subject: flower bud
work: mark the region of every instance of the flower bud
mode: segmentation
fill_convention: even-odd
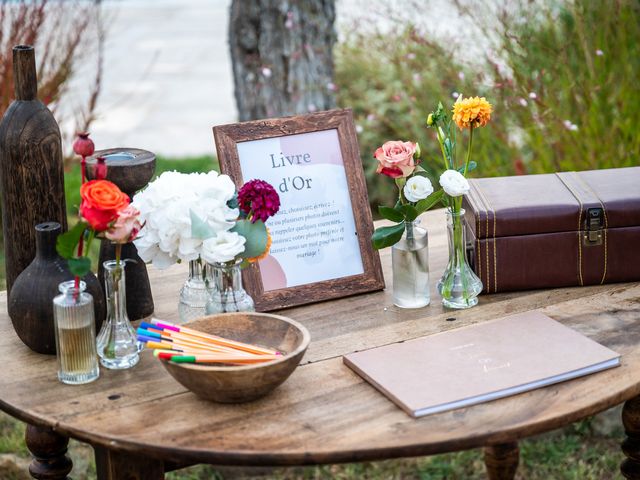
[[[97,157],[95,166],[94,167],[94,179],[99,180],[106,179],[107,175],[107,167],[105,157],[101,156]]]
[[[83,157],[87,157],[93,155],[95,148],[93,141],[89,137],[89,132],[77,133],[77,138],[73,144],[73,149],[74,153],[78,155]]]
[[[432,126],[434,122],[433,119],[433,113],[430,113],[427,118],[426,123],[428,126]]]

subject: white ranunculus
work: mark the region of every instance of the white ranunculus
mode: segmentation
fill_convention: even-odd
[[[203,242],[201,256],[208,263],[222,263],[234,260],[236,256],[243,252],[245,248],[244,245],[246,241],[244,237],[235,232],[221,231],[214,237],[208,239]]]
[[[138,237],[134,242],[138,249],[141,257],[144,261],[151,262],[158,268],[165,268],[179,260],[186,261],[197,259],[202,254],[203,244],[201,239],[193,238],[190,211],[196,213],[210,228],[216,234],[229,230],[234,226],[240,210],[228,208],[227,202],[235,196],[235,186],[229,176],[214,172],[185,174],[173,171],[163,173],[143,190],[134,196],[132,204],[141,211],[140,220],[145,224]]]
[[[434,190],[431,182],[427,177],[417,175],[410,178],[405,185],[403,191],[405,198],[410,202],[417,202],[428,197]]]
[[[460,172],[454,170],[446,170],[440,177],[439,182],[446,194],[452,197],[457,197],[465,194],[471,189],[467,180]]]

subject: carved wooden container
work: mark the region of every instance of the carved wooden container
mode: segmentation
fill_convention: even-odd
[[[36,248],[35,225],[43,222],[54,221],[61,224],[63,231],[67,229],[64,189],[62,148],[59,128],[52,114],[43,103],[37,99],[37,83],[34,48],[30,46],[16,46],[13,50],[13,67],[16,99],[8,108],[0,124],[0,167],[3,229],[6,261],[6,278],[8,294],[16,278],[33,260]]]

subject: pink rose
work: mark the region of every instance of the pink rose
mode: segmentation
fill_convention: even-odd
[[[414,157],[417,146],[414,142],[392,141],[388,141],[376,150],[374,156],[379,162],[376,172],[386,175],[392,178],[407,177],[414,171],[416,164]]]
[[[142,226],[138,218],[140,213],[136,208],[130,205],[128,207],[118,213],[117,219],[105,233],[106,238],[116,243],[127,243],[135,239]]]

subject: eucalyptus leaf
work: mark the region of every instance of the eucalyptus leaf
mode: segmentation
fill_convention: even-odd
[[[418,202],[415,207],[418,213],[418,215],[423,213],[433,207],[442,200],[444,194],[444,190],[438,190],[430,195],[426,198]]]
[[[384,206],[379,206],[378,209],[379,214],[384,218],[388,220],[396,222],[400,222],[404,220],[404,215],[397,209],[392,208]]]
[[[68,263],[69,269],[74,276],[82,277],[91,271],[91,261],[88,257],[84,257],[72,258],[68,259]]]
[[[470,161],[468,165],[467,172],[467,173],[473,171],[476,167],[477,169],[477,162],[473,161]],[[464,166],[463,166],[459,168],[458,169],[459,173],[464,174]]]
[[[255,223],[251,223],[251,221],[242,219],[237,221],[235,226],[230,230],[237,233],[245,238],[245,249],[240,256],[245,259],[260,256],[265,252],[267,244],[267,232],[265,224],[261,220],[257,220]]]
[[[398,242],[401,238],[403,234],[404,230],[404,224],[397,224],[397,225],[386,227],[380,227],[375,230],[372,236],[372,242],[375,249],[381,249],[393,245]]]
[[[211,238],[215,236],[215,232],[210,225],[203,220],[190,209],[191,227],[191,236],[198,239],[205,240]]]
[[[78,222],[73,228],[58,236],[56,243],[56,250],[60,256],[66,259],[70,259],[74,257],[76,253],[76,249],[80,239],[88,226],[88,224],[84,222]]]

